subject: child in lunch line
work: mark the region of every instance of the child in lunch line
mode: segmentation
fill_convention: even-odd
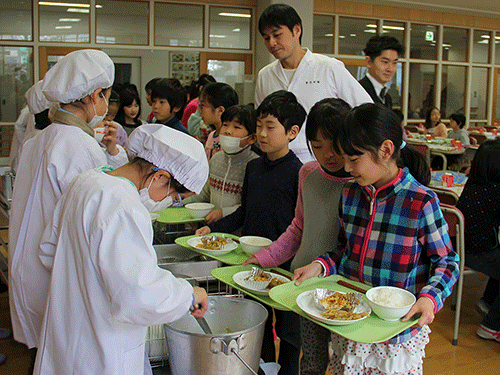
[[[152,101],[151,96],[152,90],[154,86],[161,78],[157,77],[150,80],[145,86],[146,100],[149,106],[152,107]],[[154,116],[153,111],[151,111],[147,118],[147,123],[151,123],[153,122]]]
[[[162,78],[153,85],[151,95],[154,118],[153,122],[162,124],[169,127],[187,134],[189,134],[187,130],[180,121],[187,97],[186,91],[178,79],[174,78]]]
[[[205,124],[214,128],[215,130],[208,135],[205,145],[206,154],[209,161],[214,154],[220,151],[219,135],[222,125],[221,116],[224,111],[230,107],[238,104],[238,95],[234,89],[226,83],[217,82],[215,83],[210,83],[204,86],[199,97],[198,109],[202,119]]]
[[[213,232],[231,233],[242,227],[242,234],[262,236],[274,241],[287,229],[294,217],[294,209],[298,195],[298,177],[302,163],[289,148],[289,142],[296,138],[306,117],[306,112],[298,102],[294,94],[281,89],[267,96],[257,109],[257,139],[264,153],[261,157],[248,162],[244,179],[241,205],[236,211],[216,222],[197,230],[196,234],[203,235]],[[277,335],[281,338],[279,361],[281,367],[280,374],[295,375],[299,373],[300,338],[299,316],[295,313],[275,310],[276,321],[275,326]],[[275,361],[274,339],[272,329],[272,309],[268,308],[270,314],[266,324],[261,355],[265,362]]]
[[[500,341],[500,300],[499,291],[500,269],[500,247],[498,235],[498,231],[500,224],[500,140],[489,140],[482,143],[475,155],[471,165],[469,176],[458,202],[457,206],[463,213],[465,220],[465,266],[490,276],[482,299],[476,302],[476,306],[480,313],[485,316],[480,326],[476,332],[478,336],[484,339]]]
[[[352,341],[332,332],[333,355],[329,367],[330,374],[421,374],[425,346],[429,340],[429,325],[434,320],[434,314],[442,308],[445,297],[451,294],[452,288],[458,277],[458,255],[453,251],[446,222],[443,217],[436,194],[422,183],[428,182],[429,169],[423,156],[402,141],[402,129],[395,114],[385,107],[375,104],[364,104],[353,109],[347,117],[334,143],[335,148],[344,155],[345,169],[353,175],[355,181],[346,183],[342,193],[339,211],[341,215],[341,228],[337,247],[306,266],[295,271],[293,277],[298,285],[308,278],[321,275],[327,276],[337,273],[353,280],[376,286],[395,286],[408,290],[417,296],[417,301],[402,320],[407,321],[416,314],[421,314],[417,324],[384,342],[370,344]],[[400,162],[409,167],[401,169]]]
[[[127,147],[128,139],[127,133],[124,129],[119,123],[114,120],[119,110],[120,106],[120,96],[116,91],[112,90],[108,102],[108,110],[104,118],[104,121],[98,124],[94,128],[95,133],[110,124],[107,122],[111,122],[113,126],[116,126],[116,144],[123,147]],[[100,143],[101,147],[105,147],[101,141]],[[101,138],[95,135],[96,138]]]
[[[141,104],[140,100],[139,95],[135,87],[126,87],[120,91],[119,95],[120,101],[120,105],[117,115],[116,113],[115,121],[121,125],[122,125],[128,136],[135,128],[145,123],[145,122],[140,119],[141,109]]]
[[[265,268],[276,267],[294,257],[291,266],[292,271],[309,263],[329,249],[336,247],[339,226],[338,205],[341,192],[345,183],[352,178],[344,169],[344,160],[333,148],[332,140],[340,128],[350,109],[349,105],[341,99],[328,98],[320,101],[313,106],[307,118],[305,133],[308,144],[317,161],[308,162],[299,171],[299,190],[294,219],[283,235],[266,249],[262,249],[242,264],[259,264]],[[300,375],[312,375],[325,374],[329,359],[328,346],[330,331],[308,319],[300,317],[300,327],[303,355],[300,362]]]
[[[195,202],[211,202],[215,207],[205,218],[205,223],[210,224],[234,212],[241,205],[241,197],[246,166],[249,161],[259,157],[251,148],[256,140],[256,111],[251,107],[244,105],[237,105],[228,108],[221,116],[222,125],[220,133],[220,142],[223,152],[216,153],[209,161],[210,171],[209,178],[200,194],[184,199],[184,204]]]

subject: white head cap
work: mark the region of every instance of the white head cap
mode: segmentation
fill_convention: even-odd
[[[202,143],[190,136],[184,133],[161,124],[145,124],[134,130],[129,137],[129,148],[130,152],[150,162],[155,166],[168,172],[180,183],[189,190],[199,194],[208,179],[209,168],[207,158]]]
[[[37,114],[44,111],[50,107],[52,103],[46,98],[41,89],[43,82],[42,80],[32,86],[25,94],[25,98],[26,98],[29,109],[32,114]]]
[[[63,103],[69,103],[79,100],[92,93],[99,88],[107,88],[113,85],[114,79],[114,64],[107,54],[101,51],[88,49],[75,51],[70,53],[65,56],[48,71],[43,79],[42,90],[44,94],[49,101]]]

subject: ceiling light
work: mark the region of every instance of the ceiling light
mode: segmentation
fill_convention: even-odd
[[[56,26],[55,29],[70,29],[73,27],[71,26]]]
[[[350,34],[351,37],[356,37],[356,34]]]
[[[370,29],[365,29],[364,32],[367,33],[376,33],[376,30]]]
[[[480,36],[483,38],[485,38],[489,39],[490,37],[490,35],[486,34]]]
[[[326,34],[323,36],[328,37],[333,37],[333,34]]]
[[[240,28],[236,28],[231,31],[235,32],[240,32],[241,31]]]
[[[212,35],[211,33],[210,37],[213,38],[226,38],[226,36],[224,35]]]
[[[44,1],[39,1],[38,3],[39,5],[54,6],[74,7],[77,8],[89,8],[91,4],[73,3],[54,2]],[[102,5],[96,5],[96,8],[102,8]]]
[[[442,46],[445,47],[451,47],[451,44],[447,44],[443,43]]]
[[[78,22],[82,20],[79,18],[61,18],[60,17],[59,22]]]
[[[73,8],[69,8],[68,7],[67,12],[76,13],[90,13],[90,10],[89,9]]]
[[[251,16],[251,14],[235,13],[222,12],[217,15],[222,16],[235,17],[246,18],[250,18]]]
[[[377,28],[377,25],[375,24],[367,24],[366,27],[371,28]]]
[[[346,37],[342,35],[341,36],[340,34],[339,39],[343,39]]]
[[[404,31],[405,29],[404,27],[396,26],[383,25],[382,27],[385,29],[396,30],[400,30]]]

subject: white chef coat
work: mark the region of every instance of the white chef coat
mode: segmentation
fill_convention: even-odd
[[[27,122],[29,117],[33,118],[33,115],[29,112],[29,108],[26,106],[24,106],[21,111],[14,125],[14,133],[12,141],[9,155],[9,159],[11,167],[15,174],[16,170],[17,172],[18,161],[27,128]]]
[[[49,273],[40,263],[37,253],[43,231],[51,218],[56,203],[73,178],[80,173],[107,163],[117,166],[125,164],[128,160],[123,147],[118,155],[112,156],[104,152],[95,139],[76,126],[52,124],[24,143],[20,159],[14,187],[11,207],[9,231],[9,295],[12,325],[15,339],[25,344],[30,348],[38,346],[38,338],[45,309],[49,279]]]
[[[279,90],[286,90],[295,94],[299,103],[303,106],[308,114],[314,103],[326,98],[341,98],[353,107],[368,102],[373,102],[370,96],[339,60],[324,55],[313,53],[306,48],[306,53],[299,64],[291,81],[288,80],[284,69],[278,59],[261,69],[258,75],[255,92],[255,106],[259,105],[267,95]],[[308,150],[305,132],[305,124],[303,124],[299,134],[290,144],[290,148],[304,164],[314,159]]]
[[[81,174],[75,178],[56,206],[53,220],[45,230],[40,247],[40,259],[52,272],[46,312],[42,329],[34,374],[66,375],[71,368],[71,374],[142,375],[144,370],[144,355],[147,326],[162,324],[176,320],[187,313],[193,301],[193,287],[185,280],[176,278],[168,271],[158,267],[156,254],[152,245],[153,235],[150,214],[142,204],[136,187],[128,180],[106,174],[97,168]]]

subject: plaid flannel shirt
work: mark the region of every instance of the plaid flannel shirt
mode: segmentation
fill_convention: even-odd
[[[347,182],[343,190],[339,207],[341,222],[341,228],[337,248],[317,259],[322,262],[326,270],[325,276],[338,273],[351,279],[375,286],[395,286],[406,289],[420,297],[427,296],[434,304],[434,314],[442,308],[444,299],[451,294],[452,288],[458,277],[459,270],[458,266],[459,256],[453,251],[448,232],[448,227],[440,209],[438,201],[434,192],[417,182],[406,168],[399,171],[398,176],[391,182],[375,191],[367,187],[362,187],[355,182]],[[418,333],[419,328],[410,328],[387,341],[392,344],[405,342]]]

